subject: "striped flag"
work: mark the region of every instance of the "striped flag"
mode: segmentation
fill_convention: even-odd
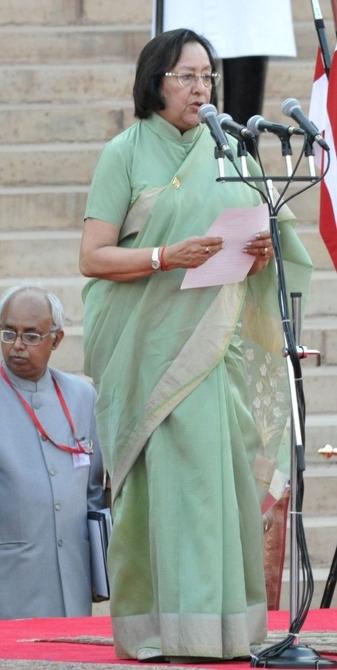
[[[309,117],[324,135],[330,149],[330,167],[321,184],[320,201],[320,217],[319,226],[320,232],[337,271],[337,49],[334,54],[328,79],[324,69],[323,61],[320,49],[318,51],[310,105]],[[325,152],[315,147],[316,161],[322,171],[326,166],[327,156]]]

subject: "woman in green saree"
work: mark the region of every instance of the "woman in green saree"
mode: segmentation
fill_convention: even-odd
[[[80,264],[82,273],[93,278],[84,290],[85,372],[93,378],[98,390],[97,419],[101,446],[112,481],[113,529],[109,550],[111,607],[117,656],[142,660],[208,657],[225,659],[248,655],[252,644],[264,641],[266,617],[261,506],[281,495],[288,476],[284,432],[288,413],[287,384],[281,353],[282,343],[269,232],[247,241],[245,250],[255,258],[248,278],[236,284],[179,290],[186,268],[197,267],[219,251],[226,240],[208,235],[210,225],[224,208],[257,206],[262,202],[258,193],[242,183],[218,184],[213,142],[207,128],[198,124],[198,108],[214,99],[217,74],[209,42],[189,30],[181,29],[161,34],[146,45],[139,58],[134,89],[137,122],[106,145],[97,165],[87,203]],[[290,285],[295,281],[297,290],[305,289],[307,275],[298,268],[310,268],[310,262],[294,233],[292,213],[283,207],[282,240]],[[226,160],[226,175],[235,175],[233,165]],[[252,158],[248,164],[253,175],[258,169]]]

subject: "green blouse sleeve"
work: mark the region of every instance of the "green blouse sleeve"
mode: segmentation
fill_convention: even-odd
[[[121,140],[121,137],[116,137],[105,145],[99,157],[90,188],[84,218],[92,218],[97,219],[114,224],[120,228],[128,211],[132,195],[129,165],[131,161],[131,153],[129,143]]]

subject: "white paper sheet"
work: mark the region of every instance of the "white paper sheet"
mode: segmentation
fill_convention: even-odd
[[[199,267],[187,270],[181,285],[181,289],[202,287],[235,283],[243,280],[247,275],[254,262],[254,257],[243,252],[244,245],[258,233],[269,230],[269,215],[267,203],[258,206],[249,208],[232,208],[224,210],[208,229],[207,236],[219,236],[224,238],[224,247]]]

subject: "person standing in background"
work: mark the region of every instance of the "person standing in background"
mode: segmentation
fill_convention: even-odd
[[[96,395],[93,387],[81,378],[48,367],[49,358],[63,339],[63,308],[57,296],[34,286],[18,287],[9,290],[0,298],[0,333],[3,361],[0,367],[0,600],[0,619],[43,617],[86,616],[91,615],[92,591],[87,516],[87,512],[104,507],[103,468],[96,433],[94,412]]]
[[[296,57],[296,48],[290,0],[253,0],[239,0],[234,3],[228,0],[186,0],[182,3],[178,0],[154,0],[152,33],[157,34],[163,31],[184,27],[189,28],[205,36],[212,44],[217,57],[222,60],[223,94],[223,111],[231,115],[238,123],[245,124],[252,115],[262,114],[268,57]],[[251,153],[255,155],[253,144],[249,143],[248,147]]]

